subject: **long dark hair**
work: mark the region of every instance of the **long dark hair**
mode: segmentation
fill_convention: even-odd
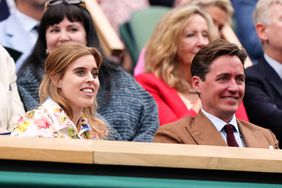
[[[74,21],[82,23],[86,33],[87,46],[97,48],[103,54],[98,37],[97,32],[94,26],[90,15],[88,11],[83,7],[78,5],[74,5],[63,3],[49,7],[47,10],[46,10],[42,18],[40,23],[39,28],[38,38],[34,48],[31,54],[18,72],[18,76],[25,73],[26,68],[30,68],[36,78],[41,81],[43,73],[44,67],[44,63],[47,57],[47,53],[46,51],[47,47],[45,34],[48,27],[59,23],[66,17],[69,21],[74,22]],[[104,56],[104,62],[100,68],[99,75],[99,79],[102,87],[108,91],[109,97],[111,92],[111,82],[110,84],[111,77],[111,73],[118,69],[118,65],[108,60]]]

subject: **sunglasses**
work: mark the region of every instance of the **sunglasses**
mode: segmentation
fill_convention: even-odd
[[[86,7],[85,5],[85,1],[83,0],[48,0],[50,1],[46,2],[45,7],[45,11],[50,7],[60,4],[65,3],[63,4],[73,5],[77,5],[81,6],[85,8]]]

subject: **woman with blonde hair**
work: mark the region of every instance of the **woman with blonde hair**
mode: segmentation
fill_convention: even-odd
[[[83,139],[106,139],[108,132],[106,124],[95,116],[96,108],[95,102],[97,93],[100,85],[98,77],[99,68],[102,63],[102,58],[99,52],[94,48],[85,46],[85,45],[73,42],[67,42],[62,44],[51,52],[45,62],[45,74],[40,86],[39,92],[41,105],[37,108],[28,112],[20,119],[16,128],[12,133],[13,136],[29,136],[53,138],[57,137]]]
[[[145,57],[145,73],[137,75],[136,79],[155,99],[158,105],[160,125],[166,124],[177,120],[186,115],[190,115],[193,116],[197,114],[201,106],[199,98],[197,94],[191,86],[191,74],[190,69],[192,60],[195,55],[200,49],[211,41],[215,39],[214,32],[214,26],[209,15],[203,11],[198,6],[192,5],[186,5],[184,6],[180,6],[171,10],[165,15],[157,26],[147,46],[147,49]]]

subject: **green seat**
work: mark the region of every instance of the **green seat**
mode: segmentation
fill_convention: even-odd
[[[139,53],[140,53],[143,47],[144,47],[151,36],[156,26],[164,14],[168,12],[169,8],[165,7],[162,7],[154,6],[149,8],[134,12],[129,22],[132,34],[136,42],[137,49]]]
[[[163,15],[170,10],[170,8],[158,6],[153,6],[148,8],[140,10],[139,10],[133,13],[130,20],[120,26],[120,35],[123,41],[129,52],[133,62],[133,67],[135,67],[139,55],[142,49],[146,44],[153,32],[156,26],[160,20]]]

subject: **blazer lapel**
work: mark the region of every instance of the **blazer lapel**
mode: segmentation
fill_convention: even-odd
[[[268,145],[267,141],[265,142],[264,143],[264,139],[262,135],[257,131],[253,129],[248,128],[247,125],[243,125],[240,121],[236,121],[238,122],[238,126],[240,131],[240,133],[242,136],[246,145],[246,147],[259,148],[267,148],[269,147],[269,143]]]
[[[265,78],[269,84],[273,86],[277,91],[280,95],[282,98],[282,90],[281,83],[282,81],[278,74],[274,71],[272,67],[267,63],[265,59],[262,60],[264,61],[261,61],[258,65],[262,73],[263,72],[264,72]]]
[[[224,140],[221,135],[217,130],[210,120],[200,111],[191,124],[186,126],[186,130],[191,134],[195,141],[198,145],[210,145],[223,146],[227,146],[226,142]]]

